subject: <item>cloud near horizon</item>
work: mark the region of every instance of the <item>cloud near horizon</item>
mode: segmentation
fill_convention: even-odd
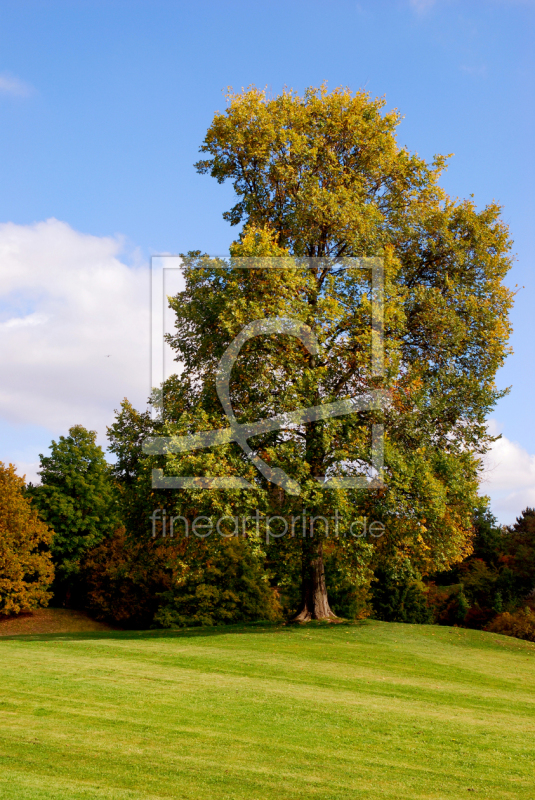
[[[512,524],[526,507],[535,507],[535,455],[531,455],[521,444],[510,440],[502,434],[501,438],[495,441],[492,448],[484,459],[485,469],[479,493],[489,495],[493,512],[502,524]],[[494,420],[489,420],[489,429],[492,435],[499,435],[501,426]]]
[[[0,387],[0,418],[13,425],[41,426],[53,432],[64,431],[73,424],[82,424],[102,434],[123,397],[128,396],[134,404],[144,407],[150,390],[149,329],[150,290],[148,265],[144,264],[130,266],[122,260],[123,242],[119,237],[96,237],[75,231],[66,223],[51,219],[31,225],[1,224],[0,229]]]

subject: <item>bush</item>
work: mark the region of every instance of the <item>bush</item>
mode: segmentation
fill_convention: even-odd
[[[450,586],[438,586],[431,582],[429,589],[428,602],[432,612],[434,622],[441,625],[454,626],[462,626],[472,628],[480,628],[487,623],[496,613],[492,610],[471,605],[462,583]]]
[[[149,627],[158,608],[157,595],[172,585],[172,577],[169,573],[168,565],[167,550],[155,542],[136,542],[126,535],[125,527],[120,527],[113,534],[87,553],[82,565],[80,577],[84,585],[86,609],[97,619],[118,624],[123,627],[140,628]]]
[[[485,630],[530,641],[535,642],[535,614],[530,607],[525,608],[511,613],[507,612],[497,615],[493,621],[487,626]]]
[[[375,579],[371,586],[373,613],[374,618],[386,621],[422,624],[430,624],[433,620],[433,614],[431,609],[428,605],[426,592],[421,583],[414,578],[409,577],[403,578],[395,578],[384,570],[380,569],[375,572]]]
[[[0,461],[0,615],[11,615],[32,610],[40,606],[46,606],[52,595],[48,590],[54,575],[54,569],[48,548],[52,539],[52,531],[39,518],[36,511],[24,493],[24,479],[16,475],[13,465],[6,466]]]
[[[433,621],[439,624],[455,625],[454,617],[458,606],[456,598],[461,589],[461,585],[438,585],[432,580],[428,585],[428,589],[427,602],[432,614]]]
[[[216,625],[258,620],[276,620],[281,618],[281,608],[276,592],[270,587],[260,558],[252,550],[248,542],[236,537],[221,542],[217,550],[207,554],[207,559],[187,571],[183,579],[178,581],[171,589],[161,594],[160,599],[161,604],[154,618],[154,624],[160,627],[173,627],[203,625]]]
[[[105,541],[88,553],[83,565],[83,576],[87,589],[87,608],[96,618],[135,628],[211,625],[268,619],[274,620],[280,618],[280,606],[276,593],[269,586],[260,557],[253,552],[248,542],[236,539],[222,540],[217,546],[196,540],[157,539],[137,542],[127,535],[124,528],[119,528],[111,539]]]
[[[464,619],[463,623],[464,627],[480,630],[485,628],[496,615],[495,610],[487,608],[479,608],[478,605],[470,608]]]

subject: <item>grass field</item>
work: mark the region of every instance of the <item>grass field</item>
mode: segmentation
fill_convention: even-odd
[[[7,637],[0,639],[0,797],[37,800],[91,798],[179,798],[201,800],[265,800],[391,798],[458,800],[463,797],[533,799],[535,795],[535,645],[514,639],[462,629],[366,622],[345,625],[294,627],[256,626],[181,632],[95,632]]]

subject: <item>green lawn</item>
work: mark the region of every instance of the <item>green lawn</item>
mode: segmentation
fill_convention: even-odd
[[[88,798],[180,798],[212,800],[403,798],[530,798],[535,798],[535,645],[514,639],[468,630],[367,621],[348,625],[293,627],[252,626],[182,632],[103,632],[12,637],[0,640],[0,797],[38,800]]]

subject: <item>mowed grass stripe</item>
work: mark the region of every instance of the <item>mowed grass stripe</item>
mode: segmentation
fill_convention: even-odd
[[[342,653],[338,662],[317,654],[314,659],[301,656],[296,668],[295,656],[278,655],[270,657],[270,663],[266,663],[265,654],[240,648],[239,656],[213,648],[190,646],[168,658],[165,652],[144,652],[141,661],[130,654],[120,659],[111,675],[108,668],[95,668],[92,654],[86,662],[80,655],[78,681],[100,678],[104,681],[151,681],[161,683],[188,682],[190,670],[196,673],[206,671],[210,681],[216,680],[218,675],[232,675],[237,681],[256,680],[255,684],[271,676],[286,691],[285,683],[299,683],[327,688],[347,689],[354,693],[363,692],[367,695],[376,691],[381,696],[388,695],[401,698],[418,696],[426,701],[451,705],[454,694],[456,703],[463,707],[477,707],[490,698],[494,698],[493,711],[497,713],[500,703],[507,714],[514,703],[520,710],[535,703],[535,697],[529,685],[528,676],[522,673],[522,666],[511,660],[511,675],[500,679],[484,680],[480,670],[462,669],[440,665],[440,670],[434,665],[426,673],[425,664],[415,658],[412,663],[413,677],[401,676],[383,665],[380,676],[372,667],[362,668],[355,660],[355,651],[351,655],[354,664],[348,664]],[[55,657],[50,655],[46,663],[52,663]],[[519,683],[524,685],[525,691],[518,687]]]
[[[32,782],[38,797],[77,797],[294,798],[301,794],[319,798],[457,798],[473,788],[479,797],[533,797],[534,663],[532,646],[518,641],[504,648],[499,637],[474,632],[452,633],[449,629],[426,628],[377,623],[349,626],[216,632],[212,635],[99,634],[91,637],[32,637],[4,640],[0,645],[3,681],[0,693],[0,762],[3,777],[12,775],[0,797],[31,797]]]

